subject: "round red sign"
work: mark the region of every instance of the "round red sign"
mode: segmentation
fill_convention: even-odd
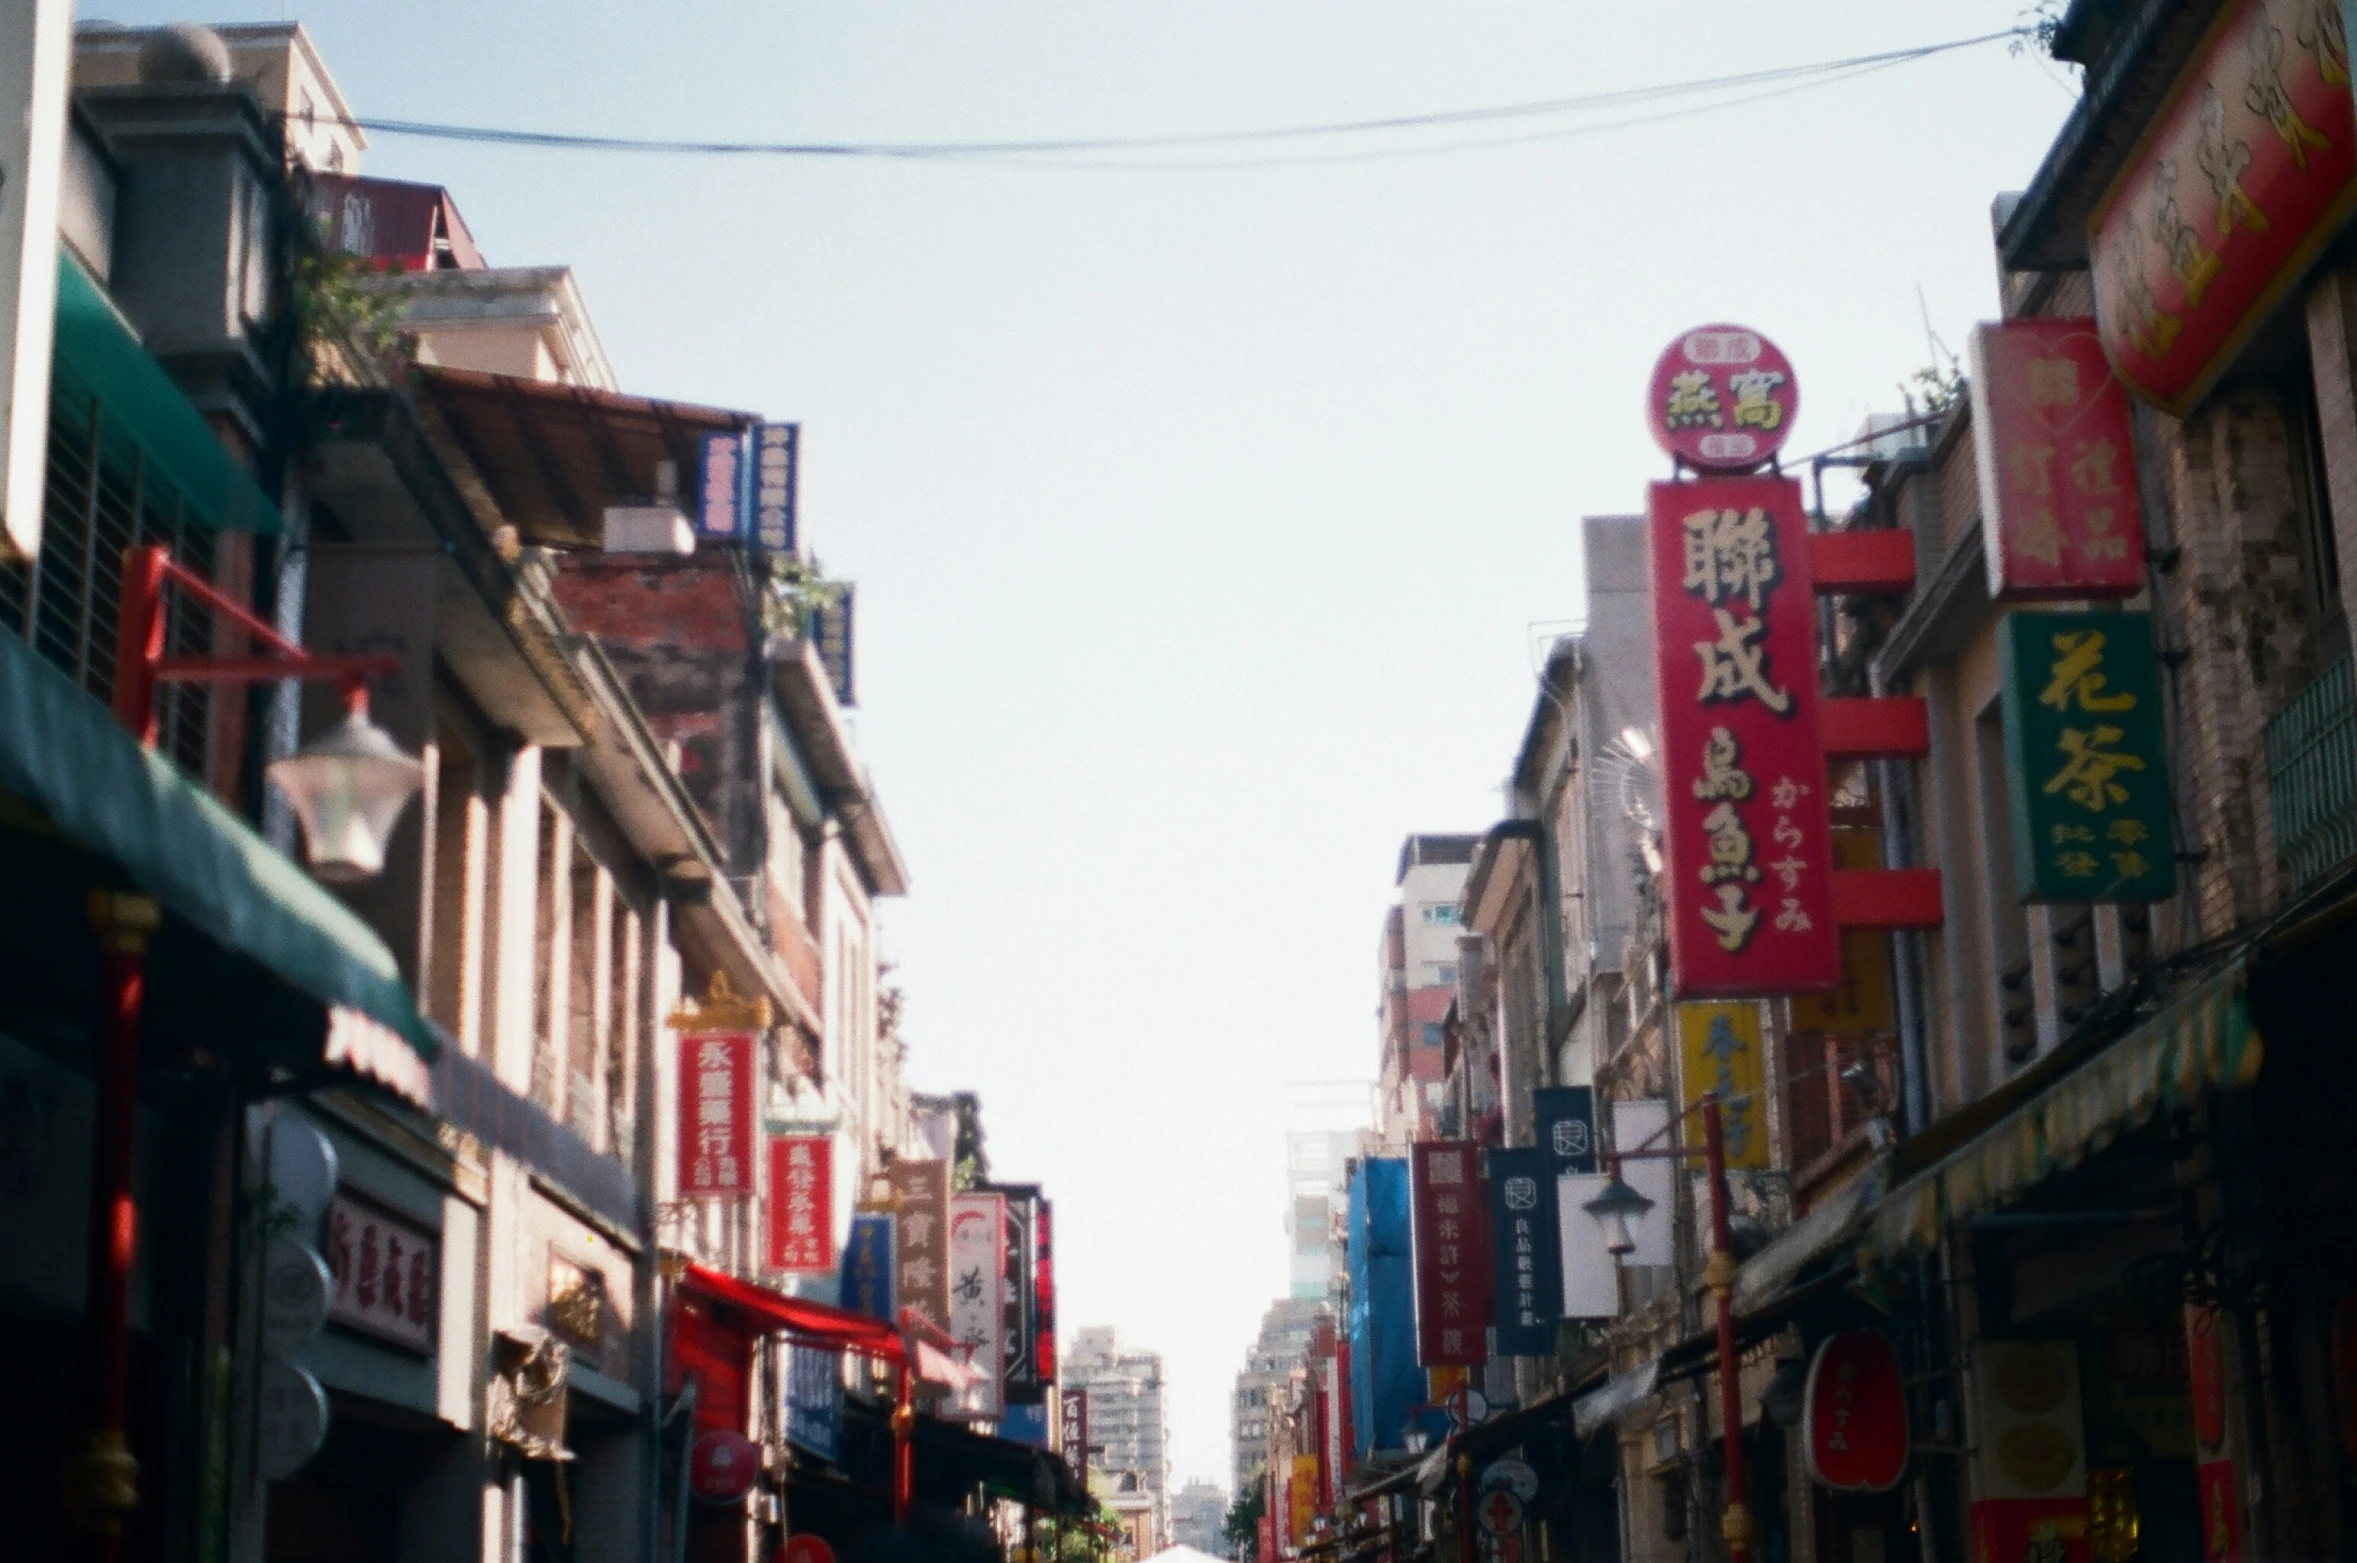
[[[1799,407],[1797,382],[1783,353],[1762,334],[1738,325],[1714,324],[1691,329],[1672,342],[1657,360],[1649,392],[1648,425],[1663,451],[1697,469],[1717,473],[1744,472],[1766,464],[1786,442]]]
[[[1835,1335],[1822,1344],[1810,1368],[1804,1398],[1803,1434],[1810,1476],[1831,1490],[1848,1492],[1884,1492],[1895,1486],[1904,1474],[1911,1450],[1901,1364],[1894,1344],[1880,1331],[1860,1328]]]
[[[762,1464],[760,1448],[744,1435],[726,1429],[709,1432],[698,1438],[691,1453],[689,1487],[694,1497],[706,1503],[727,1504],[741,1501],[753,1488],[758,1478]]]
[[[836,1563],[836,1553],[827,1541],[815,1535],[804,1534],[792,1537],[785,1544],[779,1556],[779,1563]]]

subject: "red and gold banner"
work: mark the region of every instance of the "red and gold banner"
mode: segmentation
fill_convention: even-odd
[[[2221,10],[2089,221],[2089,255],[2103,344],[2123,380],[2140,396],[2178,415],[2199,401],[2275,303],[2332,235],[2357,194],[2357,110],[2353,110],[2348,49],[2340,9],[2332,0],[2239,0]]]
[[[832,1138],[825,1136],[776,1136],[769,1139],[770,1181],[767,1267],[776,1272],[832,1272],[836,1263],[832,1207]]]
[[[1805,1387],[1803,1432],[1808,1471],[1815,1481],[1836,1492],[1885,1492],[1897,1485],[1909,1465],[1910,1439],[1903,1370],[1895,1346],[1884,1332],[1865,1327],[1836,1334],[1823,1342],[1809,1369]]]
[[[744,1196],[753,1193],[755,1106],[754,1095],[756,1037],[752,1031],[689,1032],[681,1035],[679,1073],[680,1131],[679,1195],[683,1198]]]
[[[1841,979],[1840,947],[1833,917],[1825,764],[1819,730],[1815,624],[1805,516],[1799,485],[1788,478],[1748,477],[1653,485],[1650,500],[1655,645],[1661,713],[1669,936],[1675,982],[1681,998],[1760,997],[1833,989]]]
[[[1988,582],[1992,597],[2000,601],[2134,596],[2145,584],[2144,534],[2128,397],[2106,358],[2093,318],[2026,318],[1976,327],[1972,340],[1970,377]]]
[[[1411,1147],[1412,1244],[1418,1359],[1425,1367],[1478,1365],[1487,1362],[1491,1271],[1485,1203],[1479,1184],[1479,1153],[1471,1141],[1424,1142]]]

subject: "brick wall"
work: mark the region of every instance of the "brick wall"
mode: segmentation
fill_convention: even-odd
[[[2296,435],[2284,397],[2264,387],[2221,394],[2181,422],[2152,420],[2175,542],[2184,551],[2175,568],[2161,576],[2156,601],[2162,647],[2183,649],[2187,659],[2175,679],[2179,722],[2176,754],[2188,847],[2202,857],[2189,871],[2198,914],[2197,937],[2256,921],[2276,904],[2282,889],[2272,847],[2270,800],[2264,745],[2264,724],[2315,672],[2316,632],[2304,578],[2300,499],[2295,483]]]

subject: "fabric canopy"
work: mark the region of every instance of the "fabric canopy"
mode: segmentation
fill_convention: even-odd
[[[865,1314],[790,1296],[691,1262],[685,1265],[683,1281],[709,1298],[744,1312],[765,1330],[791,1336],[799,1343],[855,1352],[896,1364],[907,1362],[907,1352],[901,1335],[892,1325]]]
[[[2249,1085],[2263,1062],[2263,1045],[2248,1015],[2245,966],[2238,961],[2049,1085],[1945,1158],[1902,1183],[1884,1200],[1866,1229],[1862,1257],[1879,1262],[1934,1247],[1943,1224],[1970,1219],[2008,1203],[2049,1174],[2072,1168],[2157,1114],[2188,1104],[2209,1090]]]
[[[195,519],[217,529],[272,533],[283,530],[280,515],[250,476],[233,460],[197,410],[140,343],[99,286],[69,254],[60,249],[53,364],[70,391],[78,389],[97,405],[70,394],[55,399],[52,418],[76,423],[94,411],[137,446],[143,459],[179,489]]]
[[[0,636],[0,789],[39,810],[61,835],[117,863],[131,881],[216,944],[250,959],[327,1010],[322,1058],[371,1077],[422,1106],[432,1102],[429,1063],[440,1045],[403,983],[392,951],[359,917],[202,789],[121,729],[107,710],[18,639]]]

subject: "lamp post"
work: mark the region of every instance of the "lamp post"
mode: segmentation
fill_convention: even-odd
[[[1711,1251],[1704,1278],[1714,1297],[1724,1443],[1725,1504],[1721,1527],[1730,1563],[1750,1563],[1755,1525],[1747,1501],[1746,1469],[1741,1440],[1742,1419],[1732,1308],[1732,1290],[1736,1267],[1731,1238],[1731,1202],[1726,1167],[1720,1102],[1716,1092],[1705,1092],[1694,1110],[1702,1119],[1711,1222]],[[1582,1207],[1605,1228],[1607,1250],[1617,1260],[1634,1251],[1635,1242],[1628,1223],[1652,1208],[1654,1202],[1620,1179],[1620,1164],[1626,1160],[1691,1158],[1697,1153],[1689,1147],[1639,1148],[1606,1156],[1609,1183]]]
[[[423,769],[366,720],[365,678],[397,670],[395,659],[379,656],[316,656],[290,641],[156,546],[133,546],[124,555],[112,712],[124,728],[151,750],[159,737],[154,694],[164,681],[221,684],[335,678],[345,685],[348,716],[325,743],[270,767],[304,818],[310,855],[322,877],[350,881],[382,871],[382,838],[420,784]],[[139,1501],[138,1468],[127,1442],[128,1296],[139,1236],[133,1182],[139,1034],[144,1010],[144,955],[162,916],[156,900],[140,893],[99,890],[91,893],[88,914],[100,945],[101,973],[95,1032],[93,1151],[86,1287],[93,1397],[92,1431],[64,1474],[67,1507],[94,1538],[100,1563],[117,1557],[126,1520]],[[260,655],[166,657],[166,586],[175,586],[267,648]]]

